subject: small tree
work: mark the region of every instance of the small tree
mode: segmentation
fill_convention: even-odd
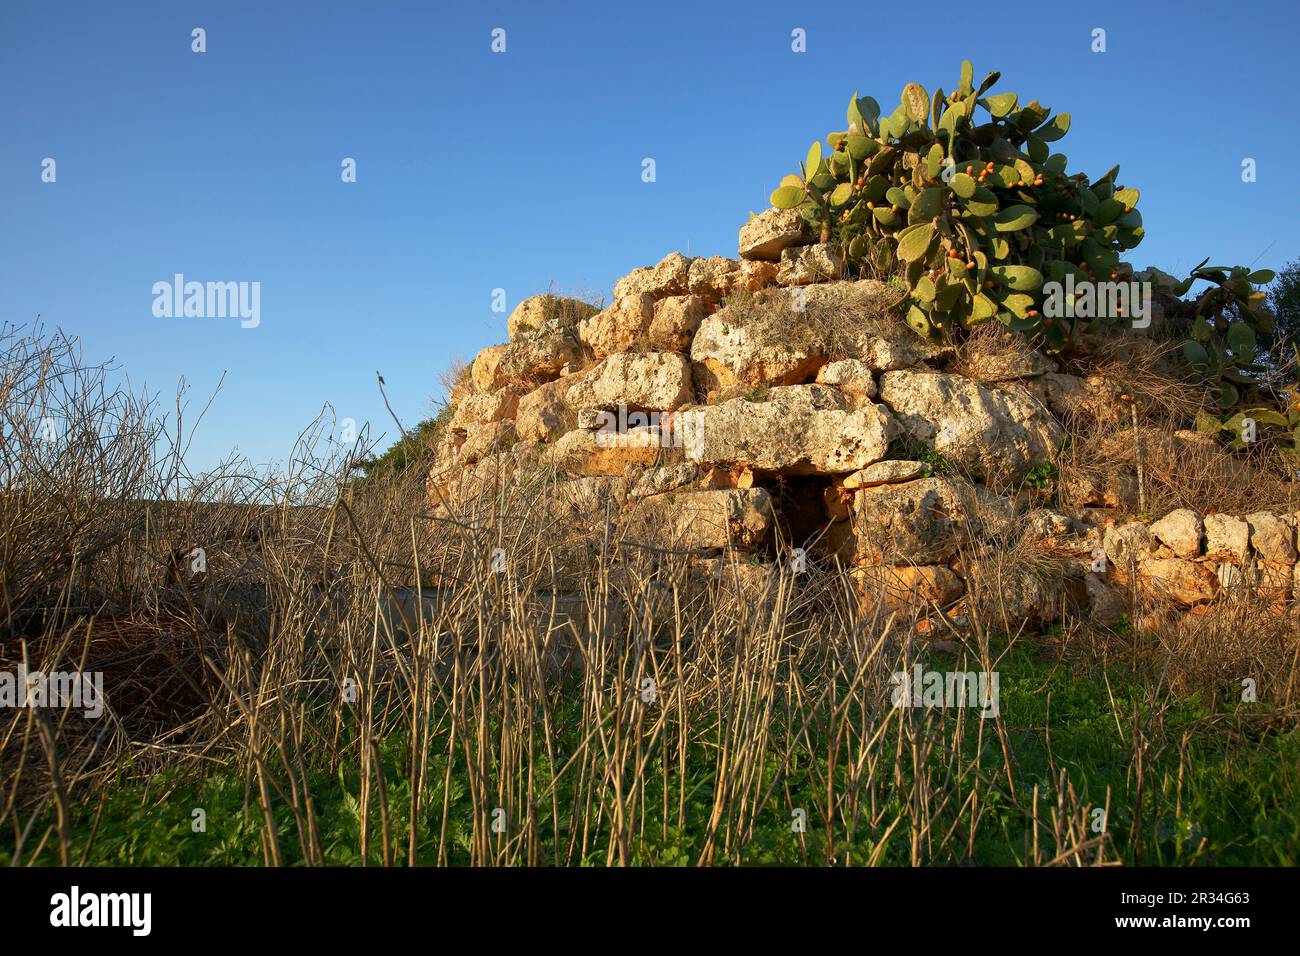
[[[1300,258],[1291,262],[1281,271],[1268,291],[1268,303],[1274,317],[1273,327],[1268,337],[1268,347],[1273,348],[1279,345],[1286,347],[1292,345],[1300,346]]]

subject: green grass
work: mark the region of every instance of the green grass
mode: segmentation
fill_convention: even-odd
[[[972,852],[968,853],[964,824],[951,844],[930,857],[941,863],[1017,866],[1027,861],[1031,797],[1037,784],[1041,820],[1057,802],[1056,781],[1063,768],[1083,804],[1102,805],[1111,791],[1110,836],[1123,862],[1162,865],[1296,865],[1300,857],[1300,734],[1263,731],[1264,704],[1240,705],[1238,712],[1213,714],[1194,699],[1173,703],[1148,728],[1141,858],[1137,846],[1132,714],[1144,724],[1150,715],[1148,687],[1117,669],[1087,673],[1040,657],[1037,650],[1022,640],[1000,662],[1002,715],[1009,735],[1012,795],[996,734],[984,733],[982,813]],[[82,854],[102,808],[88,862],[97,865],[261,865],[264,822],[256,798],[256,782],[228,769],[214,769],[199,780],[170,769],[145,782],[122,767],[118,783],[106,787],[104,802],[73,799],[73,854]],[[865,861],[883,834],[859,831],[851,837],[837,823],[828,855],[825,823],[813,809],[826,787],[828,727],[815,721],[809,728],[811,746],[798,749],[739,858],[748,865]],[[662,813],[663,747],[648,768],[644,832],[634,842],[630,860],[639,865],[688,865],[699,859],[713,798],[716,727],[704,727],[691,746],[686,780],[680,781],[671,755],[667,826]],[[359,865],[359,767],[317,771],[309,782],[328,863]],[[410,756],[406,735],[391,735],[380,744],[396,862],[405,862]],[[539,860],[604,865],[609,835],[591,840],[586,855],[568,853],[574,775],[569,772],[558,787],[561,833],[552,832],[549,797],[539,805],[536,825],[546,851]],[[448,863],[468,862],[473,811],[462,762],[457,762],[448,793]],[[432,754],[418,837],[420,862],[435,863],[442,816],[446,754]],[[276,825],[286,863],[302,863],[293,816],[282,802],[276,809]],[[882,852],[881,863],[905,865],[910,860],[907,826],[898,827]],[[892,793],[888,780],[881,797],[890,818],[907,810],[907,779]],[[791,829],[790,806],[809,806],[803,839]],[[371,814],[372,863],[379,861],[380,819],[377,808]],[[555,708],[556,727],[579,726],[562,701]],[[957,661],[939,654],[926,665],[932,669],[959,669]],[[833,773],[837,789],[849,785],[842,753]],[[58,863],[57,847],[51,838],[36,862]],[[686,827],[676,826],[680,786],[685,787]],[[192,831],[192,810],[205,810],[207,832]],[[765,779],[777,780],[780,759],[772,754],[765,765]],[[543,757],[534,792],[544,792],[549,782]],[[976,733],[964,735],[964,756],[975,755]],[[779,712],[772,717],[776,737],[787,717]]]

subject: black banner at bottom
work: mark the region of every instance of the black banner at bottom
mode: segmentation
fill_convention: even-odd
[[[846,920],[856,931],[904,926],[943,937],[966,928],[1014,933],[1053,930],[1080,939],[1126,935],[1201,936],[1230,940],[1234,934],[1290,926],[1300,885],[1295,869],[1158,870],[1154,869],[971,869],[895,870],[538,870],[8,869],[0,872],[0,894],[8,918],[6,944],[41,935],[113,938],[127,942],[275,942],[337,944],[400,938],[405,929],[455,933],[498,946],[560,940],[565,932],[634,946],[692,927],[737,941],[750,936],[769,945],[788,932],[792,940],[814,933],[842,931]]]

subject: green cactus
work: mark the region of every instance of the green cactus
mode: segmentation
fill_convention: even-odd
[[[1119,258],[1145,238],[1137,189],[1117,185],[1118,166],[1096,179],[1068,171],[1068,157],[1050,149],[1070,131],[1070,116],[1010,93],[988,94],[1001,75],[993,71],[975,88],[971,63],[964,61],[953,93],[908,82],[894,111],[884,116],[876,99],[853,94],[846,111],[847,127],[812,145],[798,175],[787,175],[770,197],[774,207],[797,210],[825,242],[837,241],[850,268],[878,273],[898,269],[909,291],[907,322],[922,336],[958,337],[974,326],[994,319],[1025,334],[1048,351],[1061,351],[1078,331],[1130,320],[1119,314],[1090,320],[1046,309],[1045,284],[1109,280],[1132,272]],[[1271,273],[1203,263],[1182,283],[1154,270],[1138,275],[1159,283],[1166,315],[1185,324],[1187,363],[1206,377],[1210,394],[1222,410],[1239,406],[1253,382],[1255,342],[1272,326],[1257,286],[1272,279]],[[1196,280],[1212,286],[1191,303],[1180,300]]]
[[[1251,271],[1245,266],[1208,266],[1206,259],[1184,280],[1178,281],[1156,269],[1142,274],[1155,284],[1161,295],[1165,319],[1173,332],[1188,336],[1183,348],[1184,359],[1206,380],[1211,396],[1221,410],[1233,409],[1257,396],[1264,367],[1256,362],[1259,336],[1271,330],[1273,318],[1264,305],[1266,294],[1256,287],[1273,281],[1274,273],[1269,270]],[[1199,280],[1211,285],[1190,301],[1181,299]]]

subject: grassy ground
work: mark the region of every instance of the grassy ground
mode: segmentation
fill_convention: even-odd
[[[1191,698],[1175,703],[1158,697],[1126,667],[1097,671],[1043,657],[1030,641],[1020,641],[1000,661],[1001,704],[1012,773],[1005,774],[996,735],[964,737],[967,759],[984,749],[982,764],[989,766],[978,829],[970,840],[971,811],[953,816],[956,833],[938,855],[947,862],[981,865],[1023,865],[1035,861],[1035,828],[1046,845],[1058,800],[1110,809],[1104,826],[1115,858],[1132,865],[1296,865],[1300,854],[1300,732],[1271,730],[1264,705],[1245,704],[1213,712]],[[257,865],[264,862],[265,819],[251,791],[257,785],[228,767],[197,774],[167,770],[147,782],[131,781],[124,778],[106,790],[102,804],[79,804],[72,825],[72,842],[88,863],[100,865]],[[825,711],[808,725],[803,749],[782,774],[780,755],[768,756],[762,776],[783,781],[735,862],[752,865],[813,863],[907,865],[913,857],[908,828],[857,827],[809,813],[804,834],[794,832],[791,807],[817,807],[828,777],[837,789],[852,785],[850,768],[842,758],[832,767],[834,740]],[[669,771],[666,791],[650,801],[631,846],[630,863],[665,866],[693,864],[701,858],[713,804],[719,728],[700,727],[685,779]],[[431,754],[426,777],[427,798],[415,831],[418,863],[448,862],[470,863],[474,810],[462,764],[447,778],[447,756]],[[314,771],[307,783],[319,822],[325,863],[360,865],[360,772],[354,763]],[[534,807],[540,860],[599,865],[607,859],[608,828],[597,825],[584,836],[569,826],[553,829],[543,807]],[[379,745],[391,833],[408,831],[411,750],[405,737],[392,734]],[[294,814],[285,801],[275,801],[274,818],[286,864],[301,864],[304,856],[293,840]],[[556,742],[561,754],[578,750],[581,717],[562,701],[554,710],[555,726],[573,728]],[[909,766],[906,780],[879,788],[883,813],[905,812],[915,766]],[[563,774],[554,797],[562,807],[580,803],[575,774]],[[383,822],[370,820],[371,864],[383,862]],[[538,794],[547,791],[555,769],[542,759],[534,781]],[[955,670],[959,663],[952,655],[934,655],[928,667]],[[775,729],[803,723],[797,714],[773,714]],[[663,775],[662,752],[644,770],[650,779]],[[58,849],[48,842],[37,861],[57,864]],[[194,831],[195,808],[205,811],[206,831]],[[491,838],[503,850],[518,827]],[[894,728],[882,751],[896,750],[900,732]],[[1063,778],[1073,794],[1057,793]],[[446,839],[439,840],[445,807]]]
[[[780,560],[714,565],[637,541],[601,496],[558,495],[554,472],[506,456],[430,511],[423,470],[394,457],[358,483],[355,466],[374,457],[363,443],[341,448],[324,420],[299,439],[289,476],[255,476],[241,463],[198,476],[184,468],[186,437],[149,402],[107,387],[104,369],[85,366],[71,342],[0,334],[1,473],[12,476],[0,501],[0,672],[24,666],[103,674],[107,711],[98,721],[48,707],[0,708],[0,851],[13,864],[927,865],[1294,865],[1300,857],[1300,707],[1294,607],[1278,609],[1251,597],[1184,619],[1135,614],[1143,633],[1067,619],[1056,633],[1000,636],[979,611],[999,598],[972,577],[970,628],[940,633],[937,609],[895,614],[821,557],[796,573]],[[997,673],[1001,710],[985,721],[974,708],[892,707],[890,676],[919,662],[929,671]],[[64,441],[48,441],[39,426],[52,382],[59,382]],[[415,588],[429,597],[403,620],[391,598]],[[1258,703],[1241,700],[1244,677],[1258,685]]]

